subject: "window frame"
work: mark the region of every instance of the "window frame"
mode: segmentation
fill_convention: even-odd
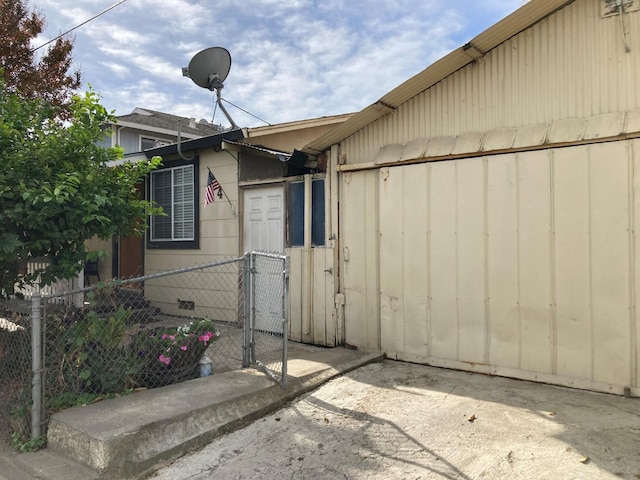
[[[140,152],[146,151],[143,148],[143,140],[151,140],[154,142],[154,146],[147,148],[147,149],[160,147],[168,145],[172,143],[170,139],[151,136],[147,134],[140,134],[138,143]]]
[[[150,201],[154,201],[153,194],[153,176],[168,170],[173,171],[191,165],[193,169],[193,238],[188,240],[182,239],[159,239],[153,238],[154,218],[150,216],[148,222],[147,247],[151,249],[200,249],[199,218],[200,209],[199,202],[199,159],[196,157],[189,161],[180,160],[166,161],[163,162],[163,167],[149,173],[147,197]],[[173,190],[171,196],[172,205],[176,204]],[[174,228],[173,219],[171,223],[172,237]]]
[[[286,197],[286,248],[303,248],[305,244],[304,233],[304,177],[300,178],[293,178],[287,179]],[[313,175],[311,180],[312,196],[312,203],[310,212],[311,218],[311,237],[309,244],[311,248],[326,248],[327,244],[326,237],[326,177]],[[293,197],[293,185],[302,185],[302,201],[297,202]],[[320,190],[322,193],[322,202],[314,202],[314,198]],[[321,224],[321,229],[319,232],[313,219],[317,219]],[[295,204],[302,209],[302,214],[294,209]],[[316,181],[320,188],[314,189]],[[318,210],[322,211],[320,216]],[[299,242],[301,237],[302,243]],[[302,231],[296,231],[302,229]]]

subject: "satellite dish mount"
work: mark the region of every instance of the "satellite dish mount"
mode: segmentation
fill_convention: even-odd
[[[199,86],[216,92],[216,102],[234,129],[239,128],[223,105],[221,97],[221,91],[223,87],[223,83],[229,73],[231,65],[231,57],[229,52],[225,48],[219,47],[212,47],[201,51],[194,56],[191,60],[188,67],[182,69],[183,76],[191,78],[194,83]]]

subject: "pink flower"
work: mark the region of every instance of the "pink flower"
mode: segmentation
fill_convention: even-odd
[[[188,347],[185,345],[183,345],[179,348],[183,351],[187,351]]]
[[[158,359],[160,362],[166,364],[164,365],[169,365],[171,361],[171,359],[170,357],[166,357],[162,354],[161,353]]]
[[[168,334],[164,333],[161,338],[164,340],[168,338],[169,337]]]
[[[199,336],[198,340],[203,342],[206,345],[213,336],[214,335],[210,332],[207,332],[203,335]]]
[[[173,341],[175,340],[175,335],[170,335],[168,338]]]

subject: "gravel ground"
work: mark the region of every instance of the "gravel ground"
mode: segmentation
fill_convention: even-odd
[[[240,430],[219,438],[204,448],[160,469],[152,478],[169,480],[190,479],[473,479],[640,479],[640,399],[633,399],[391,361],[369,365],[333,380],[284,408]]]

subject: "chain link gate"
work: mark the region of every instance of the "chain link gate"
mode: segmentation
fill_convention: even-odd
[[[287,384],[288,301],[289,288],[289,256],[259,252],[252,252],[245,255],[245,291],[246,331],[245,352],[247,364],[255,365],[284,388]]]

